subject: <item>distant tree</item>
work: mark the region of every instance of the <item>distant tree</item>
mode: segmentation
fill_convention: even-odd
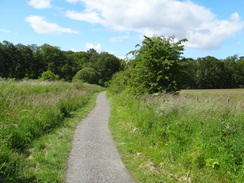
[[[13,43],[6,41],[2,41],[4,42],[0,45],[1,47],[1,53],[2,57],[1,62],[1,67],[2,65],[1,72],[0,70],[2,76],[0,77],[5,77],[16,78],[17,76],[17,75],[16,71],[20,63],[19,54],[18,50],[16,48],[14,44],[13,46]]]
[[[33,53],[30,47],[31,46],[26,46],[22,44],[17,44],[15,46],[18,52],[18,65],[17,63],[15,71],[16,73],[16,78],[21,79],[25,77],[30,78],[32,78],[31,64],[33,59]]]
[[[223,79],[224,72],[224,63],[216,58],[214,57],[209,56],[202,58],[198,58],[199,68],[197,74],[197,83],[199,87],[199,88],[208,89],[219,88],[223,88],[224,86],[224,77]]]
[[[49,70],[53,72],[54,74],[59,75],[60,78],[64,78],[64,76],[61,70],[62,66],[65,65],[66,58],[64,52],[59,49],[61,48],[51,46],[47,44],[43,44],[45,45],[41,46],[40,54],[41,54],[43,62],[46,67],[46,70]]]
[[[74,77],[73,76],[73,80],[81,80],[81,81],[93,84],[98,84],[99,76],[99,75],[95,69],[90,67],[86,67],[76,73]]]
[[[7,63],[5,53],[5,48],[3,44],[1,42],[0,45],[0,77],[1,77],[3,78],[8,77],[8,73],[7,68],[8,70]]]
[[[241,57],[237,62],[236,60],[236,68],[234,74],[235,81],[237,82],[237,86],[240,87],[244,87],[244,58]]]
[[[137,45],[139,49],[131,52],[135,57],[135,59],[131,61],[130,65],[130,70],[131,78],[129,82],[131,87],[133,91],[139,94],[142,93],[152,93],[164,91],[169,92],[173,92],[179,90],[180,65],[179,64],[181,54],[184,49],[183,42],[188,40],[184,39],[175,42],[175,37],[173,36],[167,38],[162,36],[146,37],[146,35],[141,45]]]
[[[224,72],[223,76],[224,80],[223,83],[224,81],[224,88],[234,88],[238,87],[238,84],[235,78],[235,74],[234,76],[236,69],[236,61],[238,60],[238,56],[236,55],[228,57],[224,60],[223,59],[224,67]]]
[[[87,54],[89,58],[89,62],[87,62],[85,66],[90,67],[94,67],[95,64],[99,58],[99,53],[94,49],[89,49],[87,52]]]
[[[75,66],[75,68],[74,68],[76,71],[77,72],[83,68],[89,65],[88,62],[89,64],[89,60],[90,56],[87,52],[81,51],[82,52],[77,52],[73,53],[73,62]]]
[[[104,83],[108,81],[112,78],[113,74],[114,74],[120,70],[120,60],[115,56],[106,52],[102,52],[99,56],[99,57],[94,67],[99,74],[100,72],[101,77],[99,83],[100,85],[104,85]]]
[[[189,89],[191,89],[198,88],[197,83],[197,73],[199,65],[200,64],[196,62],[196,60],[189,58],[182,58],[180,62],[180,75],[181,75],[179,84],[180,86],[180,88]]]
[[[33,45],[29,45],[30,49],[31,49],[33,54],[33,58],[31,62],[29,63],[30,65],[30,71],[32,72],[28,73],[28,77],[31,78],[36,79],[41,76],[41,74],[47,70],[46,64],[44,63],[41,52],[41,47],[40,47],[35,44],[31,44]]]

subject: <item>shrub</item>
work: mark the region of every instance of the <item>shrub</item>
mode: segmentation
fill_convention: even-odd
[[[127,83],[128,85],[129,73],[126,71],[120,71],[113,75],[112,79],[107,83],[108,87],[108,90],[113,93],[119,93],[126,89]]]
[[[54,74],[53,72],[48,70],[48,71],[43,72],[41,77],[40,80],[41,81],[54,81],[59,79],[59,76]]]
[[[74,77],[73,76],[73,81],[76,80],[80,80],[84,82],[86,82],[92,84],[98,84],[99,76],[99,75],[94,68],[88,67],[86,67],[78,71]]]

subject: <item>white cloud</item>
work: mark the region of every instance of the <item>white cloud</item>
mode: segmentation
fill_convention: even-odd
[[[44,17],[33,15],[28,17],[24,20],[30,23],[32,28],[38,33],[41,34],[49,34],[58,35],[64,33],[78,33],[78,32],[69,28],[63,28],[58,25],[54,23],[47,22]]]
[[[31,6],[37,9],[50,8],[51,8],[51,0],[31,0],[28,2],[29,6]]]
[[[65,0],[70,3],[74,3],[81,2],[80,0]]]
[[[178,38],[187,38],[188,42],[186,46],[195,48],[208,49],[213,49],[218,47],[226,40],[242,30],[244,26],[244,23],[236,12],[232,14],[228,20],[221,20],[217,19],[217,16],[208,9],[189,0],[184,1],[172,0],[151,0],[149,3],[148,0],[112,0],[65,0],[70,3],[75,3],[79,2],[85,5],[85,9],[83,12],[67,11],[66,16],[72,19],[86,21],[92,23],[100,24],[115,30],[128,31],[135,31],[141,34],[148,35],[153,35],[153,34],[169,36],[174,35]]]
[[[123,36],[113,37],[109,40],[112,42],[121,42],[126,39],[130,39],[130,36],[125,35]]]
[[[97,51],[101,51],[102,47],[100,43],[94,44],[87,42],[86,44],[86,48],[91,49],[93,48],[94,49]]]
[[[88,11],[83,13],[79,12],[71,11],[66,11],[65,16],[66,14],[66,17],[76,20],[85,21],[92,23],[96,23],[104,25],[106,25],[106,22],[99,17],[98,13],[94,12],[90,12]]]

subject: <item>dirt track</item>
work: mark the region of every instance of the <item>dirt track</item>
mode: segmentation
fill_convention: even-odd
[[[108,100],[106,99],[105,92],[99,94],[97,98],[96,107],[92,111],[77,127],[74,136],[73,143],[68,162],[66,181],[66,183],[99,183],[103,182],[108,183],[130,183],[134,182],[129,175],[124,166],[119,156],[108,127],[108,122],[110,115],[110,106]]]

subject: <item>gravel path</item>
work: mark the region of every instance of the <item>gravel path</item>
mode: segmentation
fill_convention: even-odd
[[[98,94],[96,106],[92,111],[77,127],[74,136],[72,148],[69,156],[66,179],[66,183],[130,183],[134,182],[129,175],[126,170],[119,156],[108,127],[108,122],[110,114],[110,106],[108,100],[106,99],[105,92]]]

